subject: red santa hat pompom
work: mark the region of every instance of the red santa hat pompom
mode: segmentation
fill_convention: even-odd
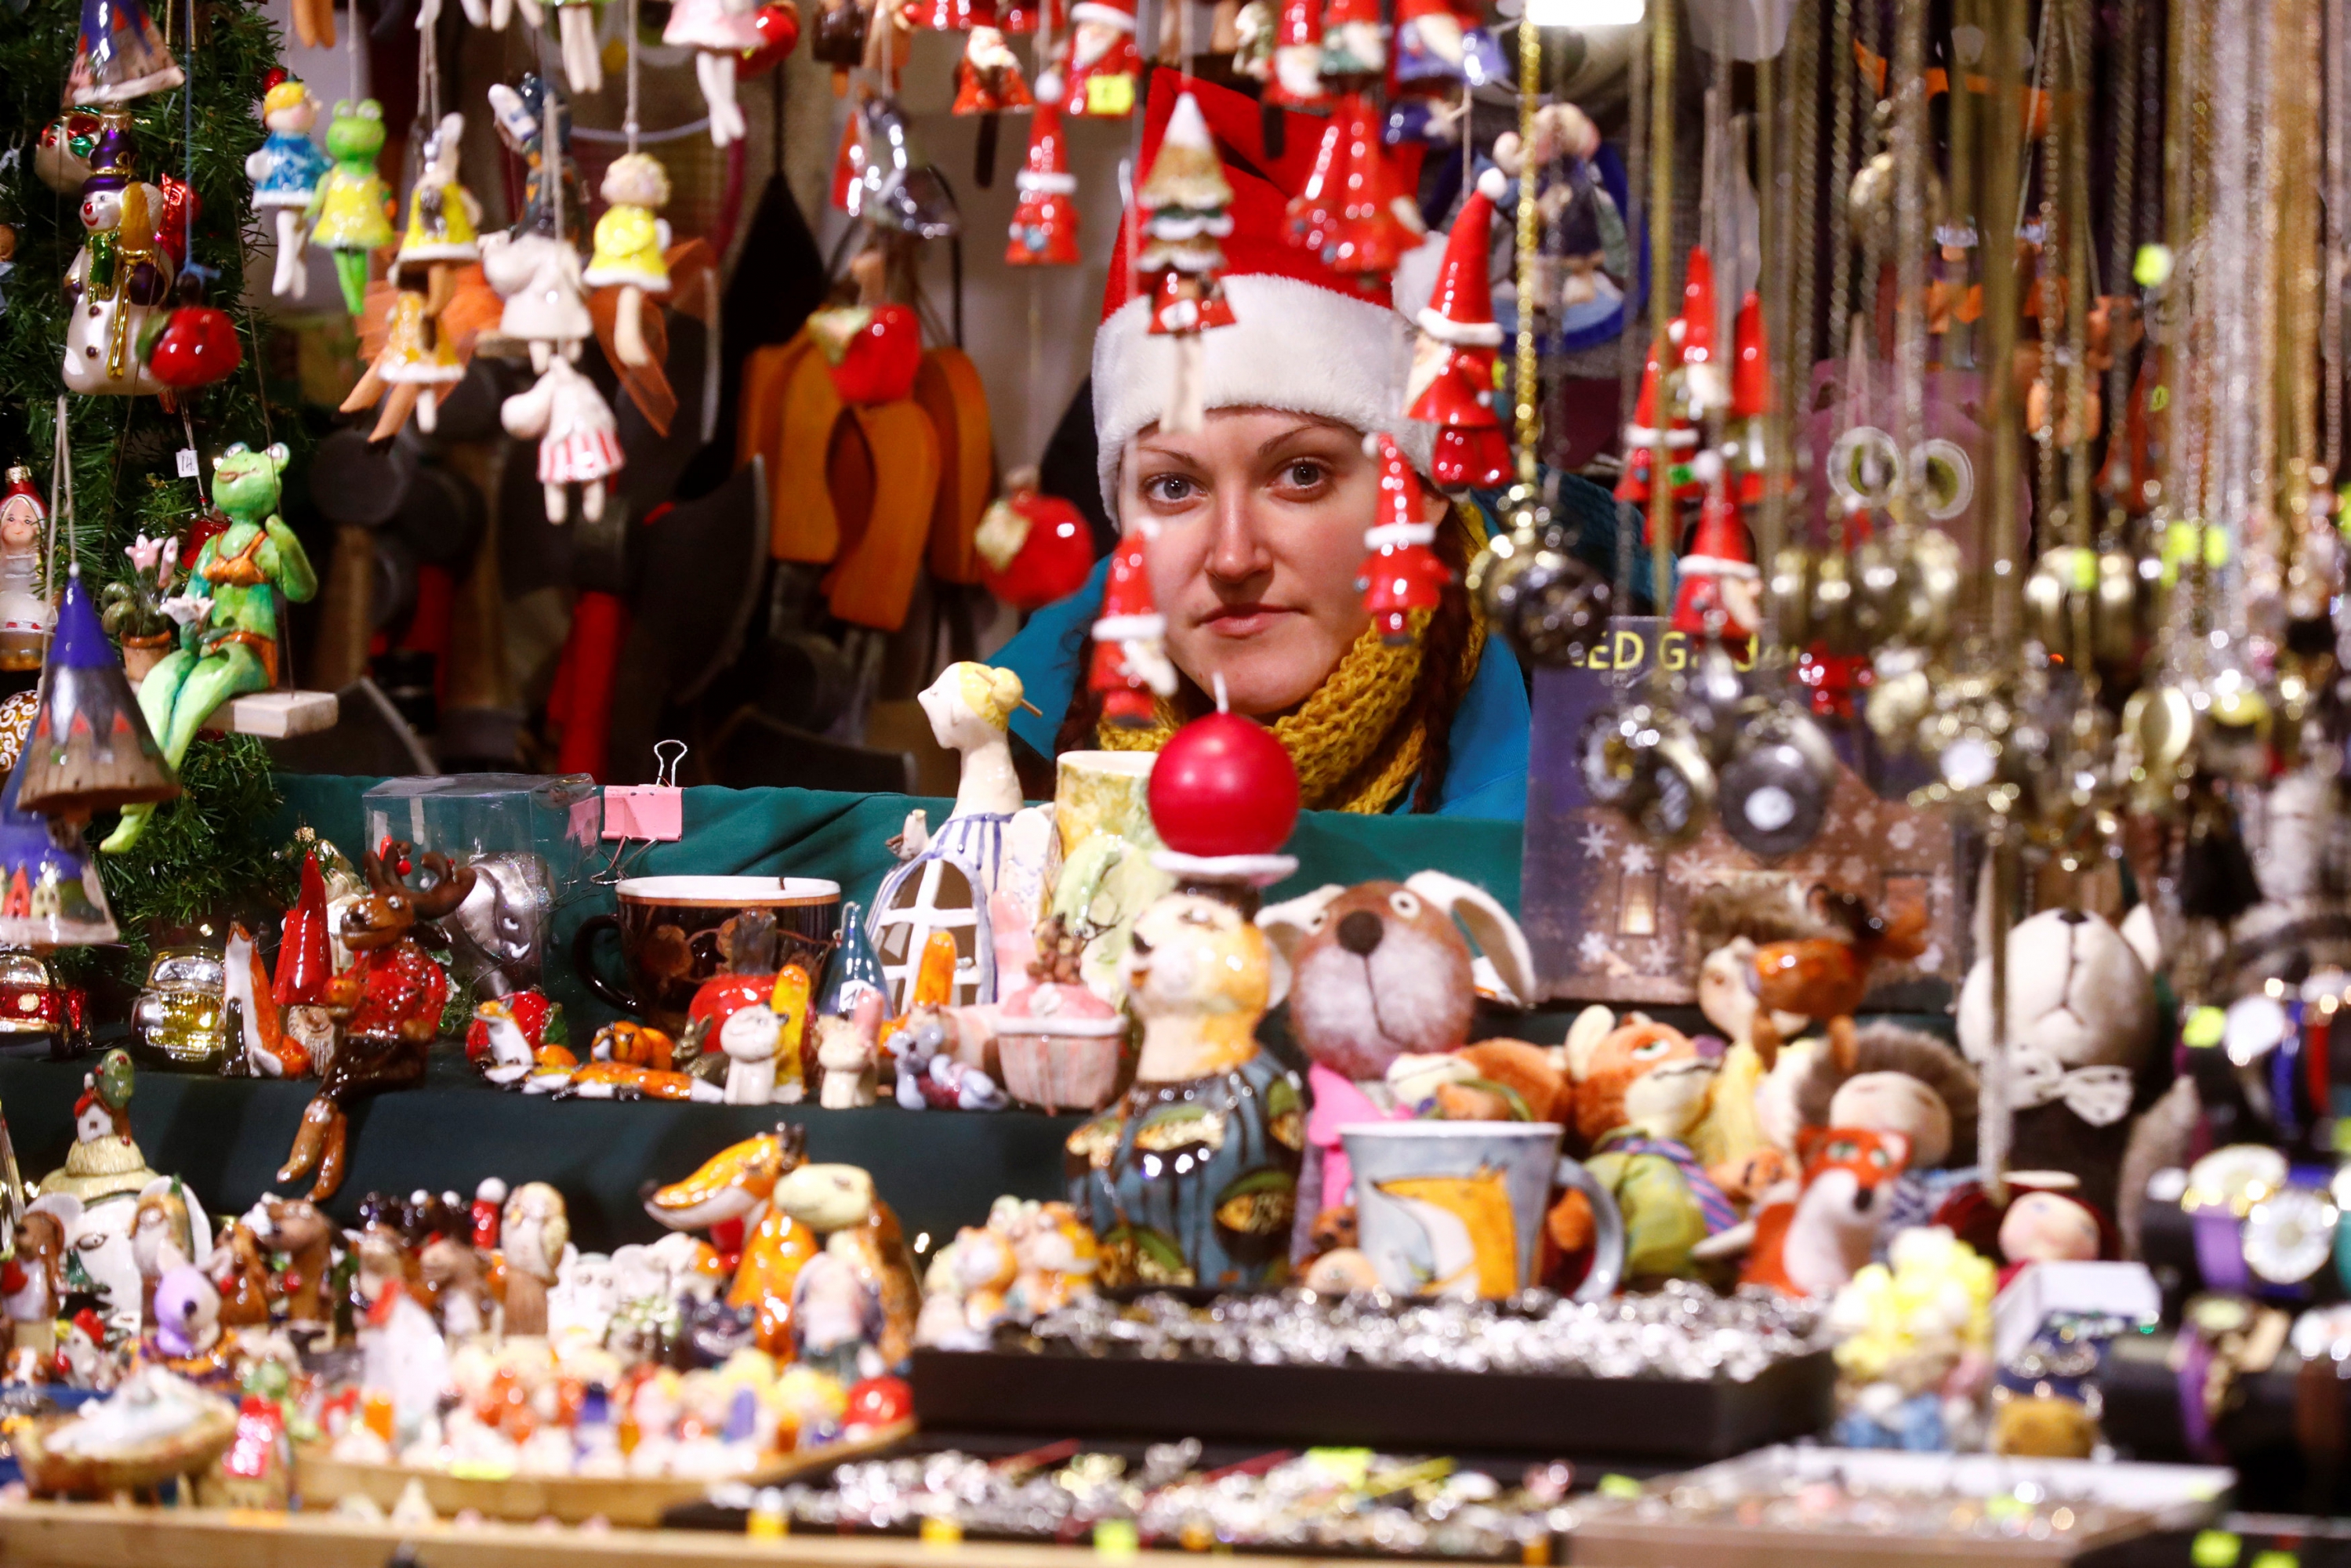
[[[1434,432],[1400,419],[1411,357],[1409,323],[1395,308],[1387,277],[1377,272],[1350,275],[1288,238],[1288,204],[1308,189],[1324,126],[1307,116],[1289,117],[1280,158],[1267,153],[1259,102],[1245,95],[1164,71],[1153,77],[1139,167],[1155,169],[1181,99],[1189,94],[1230,195],[1230,233],[1221,237],[1221,293],[1238,325],[1196,336],[1200,408],[1262,407],[1316,415],[1369,433],[1389,428],[1424,472]],[[1129,264],[1129,228],[1123,225],[1113,260],[1092,362],[1100,476],[1105,501],[1116,511],[1118,473],[1127,442],[1167,414],[1175,389],[1178,333],[1153,332],[1153,291],[1161,280]],[[1416,182],[1418,149],[1400,149],[1386,166],[1398,192],[1409,192]]]

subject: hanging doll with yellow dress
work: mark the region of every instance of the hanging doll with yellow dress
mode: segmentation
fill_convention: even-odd
[[[457,179],[458,152],[464,128],[462,114],[445,114],[423,150],[423,167],[412,193],[405,233],[391,272],[395,287],[385,341],[365,375],[340,407],[351,413],[381,400],[380,416],[370,439],[381,442],[395,434],[413,409],[423,432],[434,430],[438,397],[462,379],[465,370],[440,318],[455,294],[457,267],[478,258],[479,204]]]
[[[614,346],[621,359],[631,367],[644,367],[651,360],[642,328],[644,296],[667,296],[671,287],[665,258],[671,237],[670,225],[655,214],[671,198],[671,185],[664,166],[649,154],[630,152],[612,161],[599,188],[609,207],[594,226],[594,251],[582,280],[591,288],[621,287],[613,330]]]

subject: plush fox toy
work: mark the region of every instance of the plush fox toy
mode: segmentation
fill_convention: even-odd
[[[1797,1199],[1767,1205],[1756,1217],[1754,1241],[1739,1281],[1743,1285],[1764,1285],[1791,1296],[1826,1299],[1868,1260],[1878,1219],[1909,1156],[1909,1140],[1899,1133],[1847,1128],[1805,1128],[1798,1136],[1804,1179]]]

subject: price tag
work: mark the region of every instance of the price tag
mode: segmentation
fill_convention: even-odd
[[[1123,117],[1132,113],[1134,105],[1135,79],[1131,74],[1090,77],[1086,82],[1086,112],[1089,116],[1108,117]]]
[[[176,451],[175,457],[177,476],[183,478],[197,478],[200,473],[197,452],[192,447],[183,447]]]
[[[681,789],[658,786],[607,786],[603,793],[602,839],[676,841],[683,837],[683,792]]]

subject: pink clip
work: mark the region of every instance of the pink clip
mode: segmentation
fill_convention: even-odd
[[[604,791],[602,839],[676,841],[683,837],[683,792],[680,789],[657,786],[608,786]]]

